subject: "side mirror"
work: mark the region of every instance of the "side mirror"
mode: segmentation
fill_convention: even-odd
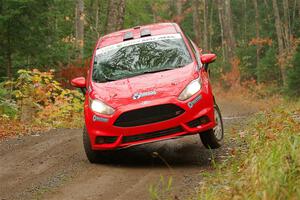
[[[84,95],[86,91],[86,79],[83,77],[78,77],[76,78],[75,78],[71,80],[71,85],[75,87],[80,88]]]
[[[78,88],[85,88],[86,86],[86,81],[84,77],[78,77],[71,80],[71,85]]]
[[[208,64],[213,62],[215,61],[217,57],[216,54],[202,54],[201,57],[201,61],[204,66],[205,71],[208,71]]]
[[[201,61],[203,64],[207,64],[211,63],[215,61],[217,57],[216,54],[204,54],[202,55],[201,56]]]

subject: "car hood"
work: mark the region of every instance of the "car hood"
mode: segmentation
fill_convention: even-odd
[[[115,108],[132,103],[132,102],[149,101],[160,98],[174,96],[179,96],[180,92],[184,89],[189,82],[198,77],[195,63],[192,63],[187,66],[171,70],[148,74],[146,74],[129,78],[110,82],[102,83],[96,83],[92,82],[90,90],[90,97],[98,99]]]

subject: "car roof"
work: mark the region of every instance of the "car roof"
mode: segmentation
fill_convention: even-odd
[[[111,33],[102,37],[99,39],[97,44],[97,48],[101,48],[107,46],[123,42],[124,40],[125,35],[131,32],[133,37],[132,39],[136,39],[141,37],[141,34],[142,30],[146,30],[150,31],[151,35],[152,36],[168,34],[171,34],[180,33],[181,31],[180,27],[175,23],[155,23],[157,24],[152,24],[141,26],[139,26]]]

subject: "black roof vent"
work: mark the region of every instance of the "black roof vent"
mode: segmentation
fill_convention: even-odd
[[[151,36],[151,33],[149,29],[142,29],[141,32],[141,37]]]
[[[125,41],[133,39],[133,33],[131,32],[126,32],[124,36],[123,41]]]

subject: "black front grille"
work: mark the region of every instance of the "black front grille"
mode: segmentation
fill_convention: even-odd
[[[202,116],[202,117],[195,119],[187,123],[187,124],[190,128],[194,128],[200,125],[205,124],[211,121],[209,119],[207,116]]]
[[[128,136],[124,136],[122,140],[123,143],[135,142],[138,141],[150,139],[164,136],[171,135],[177,133],[183,132],[184,131],[182,127],[180,126],[176,126],[178,127],[175,127],[159,131],[152,132],[140,134],[138,135]]]
[[[126,112],[121,114],[114,124],[116,126],[123,127],[127,127],[143,125],[158,122],[167,120],[178,116],[184,113],[184,109],[181,108],[173,104],[163,104],[165,105],[160,105],[148,107],[143,108]]]

